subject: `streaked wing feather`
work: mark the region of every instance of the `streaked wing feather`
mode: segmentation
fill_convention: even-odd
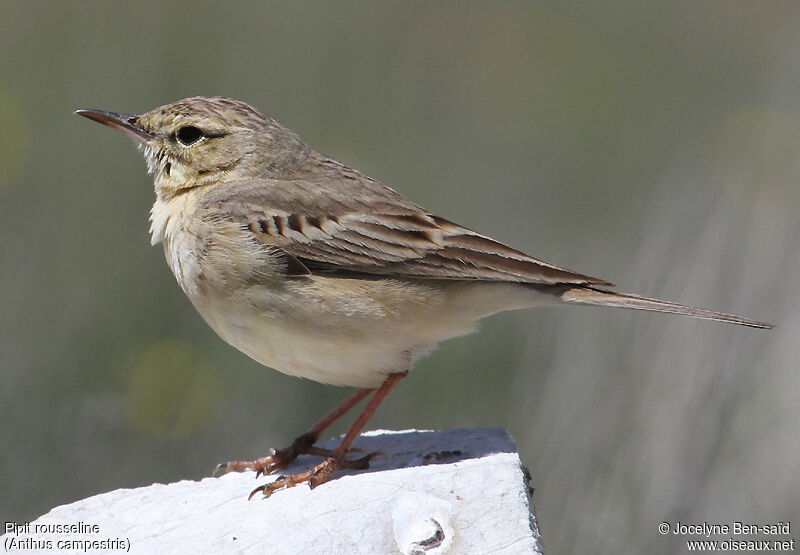
[[[603,280],[571,272],[530,257],[503,244],[430,214],[413,214],[414,218],[398,218],[396,214],[354,214],[330,218],[323,216],[250,214],[240,217],[259,242],[277,247],[297,259],[311,270],[333,272],[337,270],[402,277],[423,277],[445,279],[508,281],[531,283],[571,283],[608,284]]]
[[[396,277],[504,281],[540,284],[566,283],[612,285],[604,280],[576,273],[544,262],[445,219],[431,214],[394,191],[360,174],[347,173],[345,177],[339,174],[316,176],[312,179],[268,181],[223,190],[207,199],[208,203],[251,232],[257,241],[276,248],[295,258],[313,272],[352,272]]]

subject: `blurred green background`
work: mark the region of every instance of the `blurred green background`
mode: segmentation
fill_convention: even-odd
[[[52,507],[107,490],[205,476],[220,460],[261,457],[270,446],[282,447],[346,396],[348,391],[291,378],[260,366],[220,341],[191,308],[147,233],[153,185],[131,140],[70,114],[77,107],[139,113],[190,95],[224,95],[246,100],[297,132],[312,146],[397,189],[433,211],[556,264],[609,279],[625,290],[750,316],[780,324],[772,333],[663,315],[586,308],[546,309],[498,315],[487,320],[479,334],[450,341],[417,367],[371,423],[372,428],[506,427],[514,435],[534,479],[536,508],[546,545],[552,553],[672,553],[682,546],[656,533],[659,522],[800,522],[800,184],[800,4],[793,2],[402,2],[202,2],[5,2],[0,3],[0,327],[1,520],[33,519]]]

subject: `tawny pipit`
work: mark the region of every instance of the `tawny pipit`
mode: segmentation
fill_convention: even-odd
[[[366,468],[371,455],[349,461],[345,456],[379,405],[418,360],[443,340],[474,331],[476,321],[498,311],[563,303],[619,307],[681,314],[766,329],[772,325],[735,316],[607,290],[608,282],[551,265],[435,215],[382,184],[308,147],[296,134],[245,103],[231,99],[195,97],[170,104],[138,116],[80,109],[76,113],[124,132],[138,141],[155,182],[156,200],[151,212],[152,244],[163,242],[167,263],[198,312],[222,339],[264,365],[291,375],[361,389],[289,447],[255,461],[234,461],[217,466],[229,470],[249,468],[265,474],[284,467],[300,453],[320,454],[325,460],[307,473],[282,478],[256,490],[268,495],[280,488],[307,481],[312,487],[327,481],[337,468]],[[371,393],[373,397],[334,452],[313,447],[322,431]]]

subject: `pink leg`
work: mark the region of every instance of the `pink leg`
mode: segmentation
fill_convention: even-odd
[[[227,472],[249,469],[255,470],[258,476],[262,474],[267,475],[278,469],[286,467],[301,454],[310,454],[328,457],[334,455],[330,450],[313,447],[321,433],[349,411],[376,389],[364,388],[359,390],[317,423],[305,433],[295,439],[289,447],[278,450],[271,449],[269,455],[253,461],[230,461],[218,464],[211,475],[223,470]]]
[[[257,488],[250,494],[250,498],[258,492],[263,492],[264,496],[268,497],[276,490],[290,487],[306,482],[313,488],[328,481],[336,470],[349,468],[362,469],[368,468],[370,459],[381,453],[370,453],[365,456],[355,460],[349,461],[345,459],[346,454],[350,451],[353,444],[359,436],[368,422],[373,416],[383,402],[405,376],[407,372],[390,374],[377,390],[365,408],[348,431],[336,450],[328,455],[327,459],[307,472],[289,476],[282,476],[273,482]]]

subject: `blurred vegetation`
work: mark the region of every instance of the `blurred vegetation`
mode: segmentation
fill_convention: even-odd
[[[796,3],[666,2],[647,3],[317,2],[5,2],[0,9],[0,255],[0,381],[2,520],[22,521],[94,492],[204,476],[220,461],[261,456],[270,447],[282,447],[344,397],[347,391],[291,378],[261,367],[220,341],[195,313],[167,270],[161,249],[149,247],[147,216],[153,193],[140,156],[126,138],[70,115],[78,107],[140,112],[190,95],[226,95],[250,102],[297,132],[313,147],[364,171],[436,212],[554,263],[610,279],[626,290],[766,319],[781,326],[768,333],[671,317],[597,309],[548,309],[499,315],[488,319],[480,334],[446,343],[417,368],[370,425],[377,428],[506,426],[516,438],[533,477],[539,521],[550,552],[671,553],[679,546],[656,533],[659,522],[771,522],[800,516],[798,419],[800,279],[800,167],[800,7]]]

